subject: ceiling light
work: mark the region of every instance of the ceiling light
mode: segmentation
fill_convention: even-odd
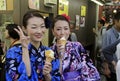
[[[97,0],[90,0],[97,4],[101,6],[103,6],[103,3]]]

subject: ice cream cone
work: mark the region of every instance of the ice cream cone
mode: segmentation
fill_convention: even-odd
[[[62,45],[63,46],[65,46],[66,42],[67,42],[65,38],[66,37],[62,37],[59,41],[58,39],[58,43]]]
[[[45,52],[46,60],[47,62],[51,62],[54,58],[54,52],[51,50],[46,50]]]

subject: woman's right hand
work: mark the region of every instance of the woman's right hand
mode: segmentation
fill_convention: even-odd
[[[18,25],[18,29],[14,29],[19,35],[20,36],[20,40],[22,47],[22,59],[25,65],[27,74],[29,76],[31,76],[31,69],[30,60],[29,53],[28,49],[29,37],[24,35],[23,31]]]
[[[57,48],[57,52],[59,53],[59,57],[62,58],[63,56],[64,51],[65,53],[65,45],[63,45],[57,42],[56,44]]]
[[[20,36],[20,40],[22,47],[23,47],[27,48],[30,41],[29,40],[29,36],[26,36],[23,31],[20,27],[19,25],[18,28],[19,29],[14,29],[19,35]]]

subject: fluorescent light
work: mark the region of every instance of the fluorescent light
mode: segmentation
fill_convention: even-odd
[[[101,6],[103,6],[103,3],[99,2],[101,1],[95,0],[90,0],[97,4]]]

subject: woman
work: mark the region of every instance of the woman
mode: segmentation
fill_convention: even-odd
[[[53,51],[55,52],[55,56],[60,62],[60,66],[59,70],[61,74],[61,77],[62,81],[99,81],[100,79],[99,73],[98,72],[96,68],[94,67],[92,62],[90,58],[89,57],[89,56],[83,47],[79,42],[73,42],[67,41],[66,46],[65,44],[65,48],[61,43],[57,42],[63,37],[67,40],[70,34],[70,24],[68,19],[67,18],[67,17],[61,15],[57,15],[59,16],[56,16],[53,22],[52,29],[53,34],[56,38],[57,39],[55,44],[52,47]]]
[[[14,52],[10,52],[8,49],[7,56],[7,60],[8,58],[6,65],[7,76],[6,80],[11,81],[30,81],[59,81],[60,79],[59,74],[56,68],[59,66],[55,66],[57,62],[57,61],[48,62],[44,61],[46,60],[45,52],[46,50],[50,50],[51,49],[47,47],[42,45],[41,40],[43,39],[46,29],[44,20],[43,16],[40,15],[40,12],[36,11],[30,11],[26,13],[23,18],[23,25],[24,33],[20,27],[17,27],[19,28],[14,30],[19,34],[20,38],[21,46],[20,48],[11,47],[10,50]],[[23,34],[25,33],[25,35]],[[12,66],[13,68],[11,68]],[[11,61],[12,60],[14,61]],[[13,66],[14,64],[14,67]]]
[[[20,39],[19,35],[18,34],[14,29],[14,28],[18,29],[17,26],[19,25],[15,24],[9,24],[6,26],[5,37],[6,39],[10,40],[10,44],[11,43],[9,48],[6,53],[6,61],[5,65],[6,69],[6,81],[12,81],[12,79],[15,80],[18,78],[19,74],[17,72],[19,71],[16,70],[18,66],[15,65],[17,65],[21,62],[16,62],[19,61],[19,57],[16,58],[16,56],[20,56],[21,54],[20,55],[21,49],[21,47],[19,39]],[[15,53],[15,52],[19,52],[20,53]],[[9,78],[12,77],[11,79]]]
[[[120,42],[116,47],[116,55],[118,60],[116,66],[115,70],[116,68],[116,73],[117,81],[120,81],[120,76],[119,78],[120,74],[120,69],[119,71],[120,67]]]
[[[1,38],[0,40],[0,65],[2,62],[2,55],[4,55],[2,44]]]

